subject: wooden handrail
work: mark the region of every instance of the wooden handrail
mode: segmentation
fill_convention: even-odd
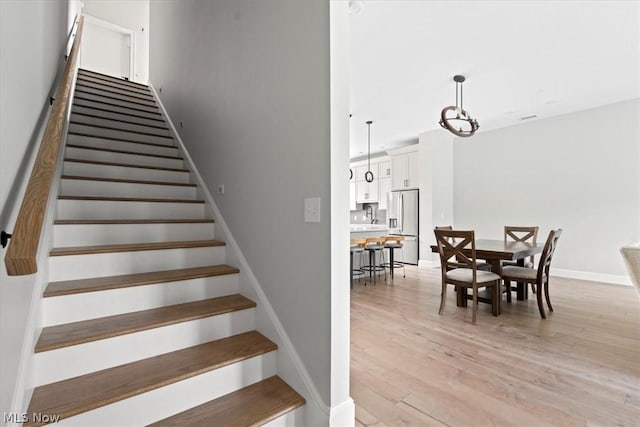
[[[56,164],[60,150],[65,125],[66,117],[80,46],[84,18],[80,18],[75,38],[59,84],[56,90],[55,101],[44,132],[27,187],[17,218],[5,259],[7,273],[11,276],[32,274],[37,272],[37,254],[48,200],[56,169]]]

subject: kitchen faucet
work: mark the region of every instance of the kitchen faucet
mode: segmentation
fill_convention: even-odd
[[[373,224],[378,221],[374,218],[373,211],[373,209],[371,205],[368,205],[366,208],[366,217],[370,218],[370,223]]]

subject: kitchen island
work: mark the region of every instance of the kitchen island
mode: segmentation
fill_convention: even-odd
[[[387,225],[383,224],[350,224],[350,231],[351,239],[355,239],[373,237],[377,237],[384,236],[389,234],[390,230]]]

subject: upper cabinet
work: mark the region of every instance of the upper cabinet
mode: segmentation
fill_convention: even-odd
[[[419,187],[419,153],[417,151],[391,155],[391,164],[393,172],[392,177],[392,190],[414,189]]]

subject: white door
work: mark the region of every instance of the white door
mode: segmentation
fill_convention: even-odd
[[[122,31],[112,26],[102,25],[100,22],[93,20],[86,20],[82,40],[82,52],[80,62],[80,67],[86,69],[113,76],[119,78],[131,79],[131,48],[132,34]]]

